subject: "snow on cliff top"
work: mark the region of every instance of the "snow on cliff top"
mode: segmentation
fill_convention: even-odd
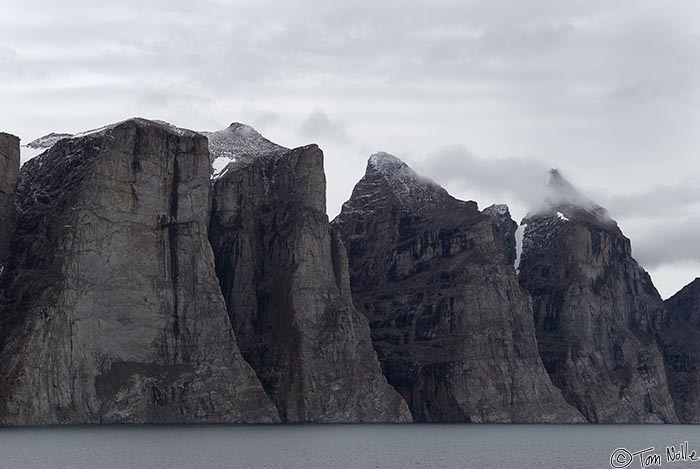
[[[33,149],[45,149],[49,148],[59,141],[64,138],[69,138],[73,137],[73,134],[63,133],[52,133],[38,138],[27,144],[26,147]]]
[[[368,163],[367,173],[374,173],[380,175],[387,183],[399,202],[406,206],[424,205],[449,196],[446,190],[430,179],[419,175],[399,158],[384,152],[379,152],[370,156]]]
[[[209,138],[209,148],[213,171],[213,179],[224,175],[229,164],[244,159],[253,158],[268,154],[278,154],[287,151],[288,149],[269,141],[253,128],[247,125],[239,123],[233,123],[228,128],[213,132],[201,132]]]
[[[114,128],[128,121],[133,121],[157,125],[179,135],[192,135],[199,133],[206,136],[209,141],[210,159],[213,170],[213,177],[219,177],[225,173],[226,168],[230,163],[244,159],[269,154],[278,154],[288,150],[287,149],[268,140],[250,126],[235,122],[225,129],[213,132],[199,132],[177,127],[165,121],[139,118],[131,118],[122,121],[76,134],[64,133],[51,133],[36,139],[28,144],[21,147],[21,159],[23,163],[39,155],[53,146],[62,139],[83,137],[100,133]]]
[[[144,124],[154,124],[159,126],[180,136],[197,134],[194,131],[177,127],[167,122],[160,120],[151,120],[138,117],[134,117],[101,127],[74,134],[64,133],[50,133],[44,136],[40,137],[21,147],[21,160],[22,164],[31,159],[38,156],[61,140],[68,138],[78,138],[97,134],[114,128],[120,125],[130,121],[138,122]]]

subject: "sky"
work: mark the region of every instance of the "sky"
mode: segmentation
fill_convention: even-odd
[[[369,155],[378,151],[392,152],[460,198],[476,200],[482,208],[494,203],[508,203],[517,222],[525,215],[549,168],[556,167],[589,197],[607,208],[632,242],[634,256],[649,271],[663,298],[671,295],[700,274],[700,249],[695,242],[700,226],[700,2],[693,0],[513,0],[351,1],[291,0],[283,1],[82,0],[5,0],[0,11],[0,129],[20,136],[24,144],[49,132],[79,132],[135,116],[163,120],[194,130],[219,130],[236,121],[248,124],[287,148],[317,142],[325,152],[329,217],[334,217],[364,172]]]

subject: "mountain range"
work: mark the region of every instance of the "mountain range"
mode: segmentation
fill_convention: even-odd
[[[28,425],[95,423],[314,422],[487,422],[700,423],[700,279],[694,281],[664,303],[645,270],[632,257],[631,244],[607,210],[584,196],[555,169],[550,172],[545,201],[522,220],[522,252],[516,253],[516,224],[504,204],[479,209],[477,202],[459,200],[391,154],[377,152],[368,159],[366,172],[334,221],[327,218],[323,151],[315,144],[289,150],[270,141],[245,124],[235,123],[221,131],[195,132],[162,122],[135,118],[76,135],[50,134],[27,145],[42,153],[20,166],[20,140],[0,132],[0,317],[0,425]]]

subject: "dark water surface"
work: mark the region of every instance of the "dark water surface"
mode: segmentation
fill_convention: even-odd
[[[700,426],[663,425],[339,425],[250,426],[210,425],[204,426],[121,426],[0,429],[0,468],[270,468],[522,468],[610,468],[611,454],[619,447],[630,452],[618,452],[618,467],[643,468],[637,455],[625,466],[630,453],[649,448],[660,455],[661,465],[647,467],[685,468],[700,467],[700,462],[667,462],[666,447],[688,442],[690,453],[695,449],[700,455]]]

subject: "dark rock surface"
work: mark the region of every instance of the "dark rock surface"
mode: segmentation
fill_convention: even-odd
[[[578,408],[590,422],[676,422],[677,418],[667,383],[664,361],[655,338],[665,322],[665,307],[649,276],[632,257],[630,243],[604,209],[583,196],[554,169],[548,184],[548,199],[541,210],[525,218],[523,249],[519,266],[519,278],[522,285],[529,290],[533,298],[535,322],[540,353],[554,384],[561,388],[567,401]]]
[[[20,141],[18,137],[5,133],[0,133],[0,277],[4,268],[4,262],[9,252],[10,242],[14,226],[14,210],[12,202],[13,195],[17,184],[20,166]]]
[[[700,327],[700,278],[696,278],[677,293],[665,302],[669,311],[668,323],[673,324],[688,324],[694,327]]]
[[[332,224],[341,234],[349,255],[351,285],[356,304],[369,318],[373,342],[388,380],[406,399],[417,422],[562,422],[582,420],[580,414],[565,402],[559,390],[553,386],[538,355],[529,296],[519,285],[514,267],[516,227],[505,206],[492,206],[480,213],[475,202],[464,202],[453,198],[440,186],[418,175],[400,160],[382,152],[370,157],[366,173]]]
[[[668,312],[667,326],[663,329],[660,335],[660,342],[663,347],[670,387],[679,418],[684,423],[700,424],[700,277],[696,279],[666,301]]]
[[[4,424],[102,423],[119,422],[276,422],[279,416],[254,373],[238,351],[215,274],[212,251],[207,239],[207,209],[211,190],[207,140],[200,134],[145,120],[133,119],[72,138],[59,139],[47,152],[23,165],[16,197],[18,216],[8,274],[4,279],[7,294],[0,305],[0,396],[0,421]]]
[[[214,182],[214,195],[209,238],[214,249],[217,271],[241,350],[276,404],[284,422],[382,422],[410,421],[410,414],[405,402],[388,384],[381,371],[371,343],[366,318],[354,309],[350,293],[345,250],[337,235],[330,228],[326,214],[326,184],[321,150],[314,145],[283,152],[278,146],[244,154],[237,152],[237,148],[261,147],[247,144],[235,131],[234,145],[225,154],[233,161]],[[259,142],[261,138],[248,132],[247,136]]]
[[[462,202],[388,153],[372,155],[366,173],[336,219],[328,224],[322,151],[315,144],[290,150],[266,139],[250,127],[236,122],[222,131],[197,133],[157,121],[133,119],[81,134],[50,134],[27,145],[43,152],[20,168],[19,138],[0,132],[0,425],[104,423],[275,422],[565,422],[579,421],[631,423],[662,422],[700,423],[700,277],[664,303],[643,268],[632,257],[630,243],[606,210],[582,195],[553,169],[544,203],[525,218],[522,252],[516,255],[516,224],[503,204],[479,210],[475,202]]]

